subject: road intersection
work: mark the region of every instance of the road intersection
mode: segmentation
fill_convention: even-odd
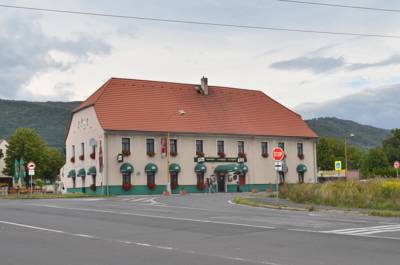
[[[202,195],[181,196],[126,196],[107,198],[85,199],[0,201],[0,252],[1,264],[10,265],[18,265],[26,259],[32,265],[56,264],[231,264],[311,265],[316,264],[397,264],[400,257],[400,219],[370,217],[349,213],[327,212],[296,212],[280,210],[254,208],[227,203],[233,198],[231,194]]]

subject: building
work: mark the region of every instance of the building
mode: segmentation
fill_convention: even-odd
[[[3,171],[5,167],[5,161],[7,149],[7,145],[8,145],[7,141],[3,139],[0,139],[0,181],[0,186],[7,186],[11,187],[13,185],[13,181],[12,177],[8,176],[3,173]]]
[[[73,110],[66,138],[66,163],[61,174],[61,180],[69,192],[79,192],[115,194],[158,194],[171,188],[174,194],[183,189],[189,192],[203,192],[208,178],[214,179],[220,192],[235,192],[239,183],[241,191],[273,189],[278,179],[271,153],[273,147],[280,146],[285,150],[285,158],[282,170],[278,173],[282,181],[295,184],[302,176],[305,182],[317,182],[316,157],[316,144],[317,136],[307,125],[300,116],[259,91],[213,86],[209,86],[207,78],[202,77],[200,85],[153,81],[111,78],[77,108]]]

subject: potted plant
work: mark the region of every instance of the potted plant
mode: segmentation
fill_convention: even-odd
[[[269,156],[269,154],[267,153],[262,153],[262,157],[264,158],[268,158]]]
[[[96,186],[93,184],[91,184],[89,188],[94,192],[96,191]]]
[[[83,154],[79,156],[79,160],[83,161],[84,159],[84,155]]]
[[[94,160],[95,158],[95,153],[94,152],[90,154],[90,158]]]
[[[156,188],[156,184],[154,183],[150,183],[147,185],[150,190],[155,190]]]
[[[124,183],[122,186],[122,188],[123,190],[128,191],[132,188],[132,184],[130,183]]]
[[[298,154],[298,158],[302,160],[304,159],[304,154]]]
[[[246,158],[246,153],[243,152],[239,152],[238,155],[238,157],[242,158]]]
[[[227,155],[223,152],[218,152],[218,156],[221,158],[225,158],[226,156]]]
[[[72,162],[70,163],[75,163],[75,157],[71,157],[70,161]]]
[[[124,157],[128,156],[132,155],[131,154],[130,150],[122,150],[122,154]]]
[[[196,154],[197,157],[204,157],[205,156],[203,152],[199,151],[197,151]]]
[[[147,151],[147,156],[152,157],[156,156],[155,155],[155,152],[153,151]]]
[[[172,151],[171,150],[170,155],[173,157],[177,156],[177,152]]]
[[[178,186],[179,185],[175,182],[172,182],[171,185],[171,189],[173,189],[173,190],[177,188]]]

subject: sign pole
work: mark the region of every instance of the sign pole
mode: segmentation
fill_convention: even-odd
[[[276,202],[278,205],[279,201],[279,177],[280,179],[279,173],[280,172],[276,171],[277,178],[276,189]]]
[[[32,175],[30,175],[30,193],[31,197],[30,195],[31,199],[33,196],[33,190],[32,179]]]

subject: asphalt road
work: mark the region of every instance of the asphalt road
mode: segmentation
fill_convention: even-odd
[[[295,212],[279,210],[252,208],[228,203],[233,195],[225,194],[205,195],[196,195],[163,197],[159,196],[135,196],[92,199],[28,200],[12,201],[0,200],[0,265],[77,265],[160,264],[189,265],[260,264],[283,265],[359,265],[370,265],[400,264],[400,219],[371,217],[331,212]]]

